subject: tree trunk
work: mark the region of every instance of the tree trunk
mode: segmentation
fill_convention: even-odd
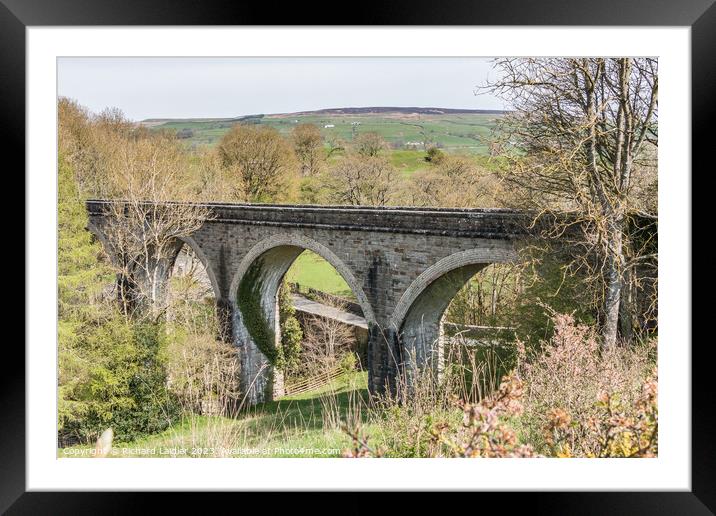
[[[614,224],[607,254],[605,275],[606,279],[606,293],[604,303],[604,311],[605,317],[602,331],[603,343],[604,347],[609,348],[615,346],[617,341],[620,308],[623,285],[622,270],[622,265],[624,261],[622,245],[622,233],[618,224]]]
[[[620,339],[626,344],[631,344],[634,334],[634,318],[635,290],[633,280],[634,270],[625,271],[624,278],[624,283],[622,287],[622,293],[620,305]]]

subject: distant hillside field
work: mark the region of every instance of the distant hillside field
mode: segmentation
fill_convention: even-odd
[[[190,145],[214,145],[235,123],[254,123],[276,128],[282,134],[289,135],[293,128],[300,123],[312,123],[319,127],[325,140],[337,138],[350,142],[356,134],[375,131],[396,149],[424,148],[424,143],[441,146],[447,150],[483,154],[488,154],[488,139],[497,119],[501,116],[500,112],[483,112],[452,110],[442,110],[438,108],[428,108],[416,113],[409,108],[370,108],[374,112],[363,112],[364,108],[344,108],[289,114],[257,115],[228,119],[195,119],[173,120],[151,119],[141,123],[155,130],[173,130]]]

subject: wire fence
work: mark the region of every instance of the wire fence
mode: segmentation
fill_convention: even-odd
[[[322,373],[308,378],[302,379],[296,382],[287,382],[284,387],[284,396],[296,395],[316,389],[325,385],[342,375],[344,371],[340,366]]]

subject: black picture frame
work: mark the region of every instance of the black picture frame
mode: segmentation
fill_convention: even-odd
[[[175,0],[125,0],[121,2],[106,0],[0,0],[0,103],[3,120],[0,130],[6,157],[16,157],[16,171],[25,164],[25,30],[27,26],[140,25],[317,25],[419,25],[686,26],[691,27],[692,113],[692,144],[693,170],[708,174],[714,139],[713,121],[716,114],[716,7],[713,0],[543,0],[530,2],[518,0],[459,0],[446,4],[421,0],[363,3],[361,9],[348,9],[342,17],[337,9],[315,1],[308,6],[302,2],[287,3],[279,8],[272,3]],[[531,513],[602,514],[713,514],[716,508],[714,393],[709,355],[710,339],[668,345],[692,346],[692,490],[688,492],[614,492],[509,494],[509,500],[529,503]],[[23,350],[6,347],[3,352],[5,366],[0,378],[0,510],[13,514],[80,514],[121,513],[135,511],[144,506],[136,493],[25,492],[25,359]],[[162,503],[166,504],[162,512],[169,512],[174,507],[186,507],[186,496],[162,494]],[[500,499],[505,494],[479,494]],[[686,181],[690,171],[681,171]]]

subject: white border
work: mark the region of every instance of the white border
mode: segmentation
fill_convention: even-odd
[[[679,28],[139,28],[92,28],[30,27],[27,33],[27,253],[29,269],[27,279],[27,490],[174,489],[511,489],[690,490],[690,164],[690,28]],[[655,459],[513,459],[491,460],[420,459],[136,459],[56,459],[56,247],[56,57],[61,56],[441,56],[567,55],[648,55],[660,58],[660,285],[660,335],[659,360],[660,400],[659,457]]]

